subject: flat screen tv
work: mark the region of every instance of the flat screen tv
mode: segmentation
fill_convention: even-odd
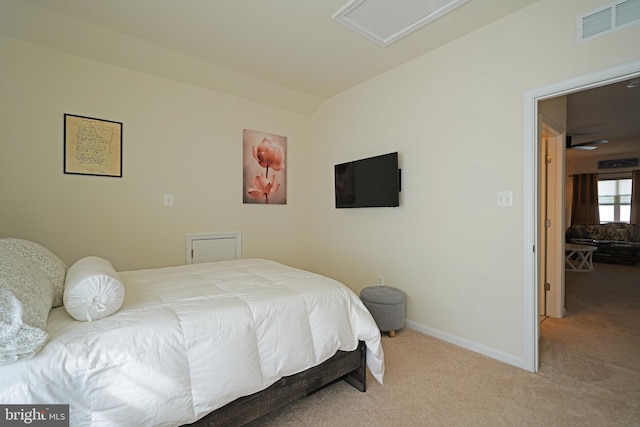
[[[335,165],[335,202],[336,208],[394,207],[399,206],[399,193],[401,189],[400,172],[398,165],[398,152],[386,154]]]

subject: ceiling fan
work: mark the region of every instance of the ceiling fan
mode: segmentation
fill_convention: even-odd
[[[596,149],[598,144],[608,143],[608,140],[602,139],[595,140],[574,144],[572,142],[572,136],[568,135],[566,137],[566,149],[583,150],[592,150]]]

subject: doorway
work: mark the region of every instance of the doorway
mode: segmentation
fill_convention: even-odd
[[[524,323],[524,337],[523,368],[536,373],[539,367],[539,346],[540,330],[539,325],[540,299],[539,287],[542,262],[541,254],[540,211],[540,169],[539,159],[541,159],[539,102],[545,100],[633,78],[640,76],[640,60],[632,62],[530,91],[525,92],[523,109],[524,115],[524,162],[523,166],[524,194],[523,198],[524,208],[524,282],[525,286]]]

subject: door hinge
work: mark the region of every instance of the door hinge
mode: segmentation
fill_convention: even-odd
[[[550,291],[550,283],[546,282],[548,283],[544,283],[544,290],[546,291]]]
[[[546,228],[550,228],[551,226],[551,219],[546,219],[545,222],[545,226]]]

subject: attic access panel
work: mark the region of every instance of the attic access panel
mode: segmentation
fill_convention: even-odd
[[[469,1],[468,0],[351,0],[332,16],[333,19],[354,31],[368,38],[383,47],[387,46]]]

